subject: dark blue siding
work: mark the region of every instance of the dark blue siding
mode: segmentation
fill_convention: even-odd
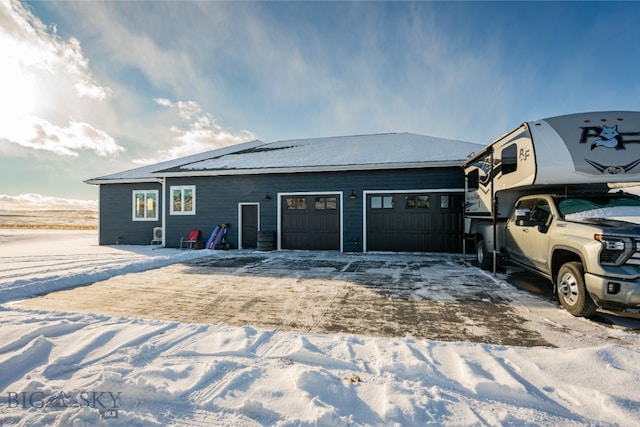
[[[464,188],[464,177],[460,168],[428,168],[418,169],[363,171],[283,174],[208,177],[173,178],[167,179],[167,192],[171,186],[184,185],[196,185],[196,216],[174,216],[167,214],[167,246],[177,246],[181,237],[192,228],[199,228],[206,237],[214,225],[222,223],[230,224],[228,239],[231,248],[238,248],[238,202],[260,202],[261,229],[265,231],[277,231],[277,193],[343,191],[343,238],[345,251],[361,251],[363,219],[362,192],[366,190],[400,190],[454,188]],[[348,197],[353,190],[356,194],[358,199],[352,200]],[[264,201],[267,192],[271,197],[270,201]]]
[[[280,174],[229,176],[167,178],[165,190],[168,194],[171,186],[195,185],[196,189],[196,215],[171,215],[167,206],[165,230],[167,247],[178,247],[181,237],[186,236],[191,229],[200,229],[205,240],[216,224],[224,223],[229,224],[228,242],[231,248],[238,248],[238,203],[260,202],[260,228],[264,231],[277,231],[277,193],[343,191],[343,238],[345,251],[361,251],[363,227],[363,190],[405,190],[450,188],[463,189],[465,176],[459,167],[435,168]],[[160,189],[160,185],[121,184],[117,185],[101,185],[100,220],[100,244],[114,244],[116,236],[124,235],[128,244],[149,244],[153,227],[160,226],[160,222],[132,222],[131,217],[131,192],[135,189]],[[348,198],[352,190],[358,197],[354,200]],[[267,193],[272,197],[270,201],[264,200]]]
[[[100,185],[99,198],[99,244],[103,245],[123,244],[146,245],[151,244],[153,227],[160,227],[162,218],[162,198],[161,185],[153,183],[143,184],[120,184]],[[159,194],[158,208],[159,212],[158,221],[132,221],[132,214],[133,207],[132,196],[134,190],[158,190]]]

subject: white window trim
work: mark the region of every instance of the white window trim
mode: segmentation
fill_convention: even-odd
[[[170,215],[196,215],[196,185],[186,185],[184,186],[170,186],[169,197]],[[192,211],[175,211],[173,201],[173,194],[175,190],[181,190],[181,204],[184,208],[184,190],[192,190]]]
[[[141,190],[132,190],[132,221],[158,221],[159,215],[158,211],[159,211],[159,190],[145,190],[139,189]],[[155,217],[146,217],[146,208],[145,211],[145,218],[140,218],[136,216],[136,195],[140,193],[144,193],[145,197],[145,203],[146,205],[147,194],[151,193],[155,194],[156,205],[155,212]]]

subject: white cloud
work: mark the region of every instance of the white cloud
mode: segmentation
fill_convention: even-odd
[[[123,150],[107,132],[82,119],[86,112],[95,109],[95,105],[109,97],[111,90],[98,84],[93,77],[78,40],[72,38],[66,41],[58,37],[54,28],[48,28],[17,1],[0,0],[0,43],[2,53],[0,57],[0,94],[0,138],[21,146],[67,156],[77,156],[79,150],[90,150],[101,156],[114,156]]]
[[[93,150],[98,156],[109,157],[114,156],[125,149],[116,144],[112,137],[105,132],[86,123],[73,121],[69,122],[67,126],[62,127],[54,125],[45,120],[34,117],[28,117],[13,123],[12,127],[4,132],[6,138],[24,147],[47,151],[60,155],[78,157],[78,150]]]
[[[250,131],[244,130],[235,133],[219,124],[212,114],[203,112],[199,104],[193,101],[181,101],[175,102],[162,98],[153,99],[159,105],[175,110],[179,118],[186,124],[182,127],[171,125],[170,130],[175,136],[176,145],[164,150],[160,150],[154,158],[135,159],[136,164],[149,164],[185,156],[236,144],[256,139],[256,135]]]
[[[153,100],[159,105],[166,107],[172,107],[173,103],[170,100],[162,98],[157,98]]]
[[[31,193],[27,193],[16,196],[0,195],[0,210],[98,210],[98,204],[96,200],[87,200],[71,199],[54,197]]]

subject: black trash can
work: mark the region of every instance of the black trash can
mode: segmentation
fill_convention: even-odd
[[[262,251],[270,251],[274,249],[274,241],[275,233],[272,231],[259,231],[257,238],[257,250]]]

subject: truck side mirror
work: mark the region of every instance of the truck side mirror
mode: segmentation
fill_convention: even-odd
[[[526,226],[530,225],[530,213],[531,213],[530,209],[526,208],[515,209],[515,222],[517,226]]]
[[[538,231],[544,234],[547,233],[550,227],[552,221],[554,217],[553,215],[550,215],[548,219],[545,224],[538,225]]]

